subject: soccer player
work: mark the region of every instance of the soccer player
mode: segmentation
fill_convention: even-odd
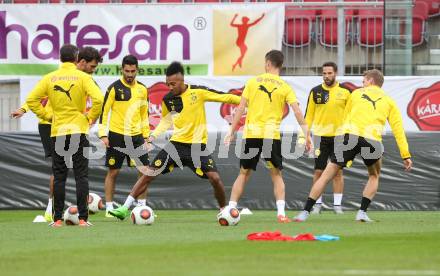
[[[150,136],[149,141],[151,142],[162,133],[173,126],[173,133],[168,144],[158,153],[151,165],[143,176],[139,178],[125,202],[124,205],[110,212],[114,216],[122,220],[129,215],[129,209],[136,197],[145,192],[153,179],[160,173],[165,174],[172,171],[175,166],[187,166],[199,177],[209,180],[214,190],[214,194],[220,208],[225,207],[225,193],[223,183],[217,171],[215,163],[211,155],[205,152],[207,140],[206,118],[204,102],[219,102],[235,104],[239,103],[240,97],[231,94],[223,93],[200,86],[186,84],[184,81],[184,69],[181,63],[177,62],[173,62],[168,67],[166,71],[166,82],[171,91],[163,97],[162,106],[162,119],[157,127]]]
[[[88,169],[87,148],[89,144],[87,136],[89,129],[89,122],[96,120],[101,111],[103,96],[100,90],[90,75],[81,71],[76,68],[78,56],[78,47],[69,44],[61,46],[60,53],[60,59],[62,63],[59,69],[44,76],[28,96],[26,102],[31,110],[41,119],[52,122],[51,135],[53,145],[52,158],[52,168],[54,176],[54,221],[51,226],[60,228],[63,224],[61,219],[64,207],[65,193],[65,184],[68,172],[68,168],[71,164],[70,159],[72,160],[76,183],[77,203],[79,214],[79,226],[89,226],[88,217],[87,197],[89,192],[88,179]],[[47,96],[52,105],[52,112],[47,111],[39,102]],[[89,112],[85,114],[86,100],[89,95],[92,101],[92,106]]]
[[[99,53],[98,50],[92,47],[84,47],[79,51],[78,56],[78,62],[76,65],[77,69],[82,71],[88,74],[93,74],[97,68],[98,64],[102,62],[102,58]],[[50,136],[51,132],[51,122],[40,118],[38,128],[45,155],[45,158],[50,158],[52,153],[52,144]],[[50,177],[49,188],[49,197],[48,202],[44,216],[47,222],[51,222],[53,219],[53,215],[52,208],[53,204],[52,200],[53,196],[53,173]],[[29,111],[29,108],[25,102],[20,108],[11,113],[11,117],[16,118],[22,117],[25,113]],[[41,101],[42,106],[46,109],[47,112],[52,112],[52,108],[47,98],[46,98]]]
[[[350,168],[356,155],[360,154],[367,168],[369,177],[363,192],[360,209],[357,213],[355,221],[369,222],[373,221],[367,215],[367,210],[378,189],[382,160],[383,149],[381,132],[382,133],[386,120],[388,120],[397,143],[404,166],[406,171],[410,171],[412,167],[412,162],[400,112],[394,100],[381,89],[384,79],[382,73],[376,69],[365,71],[363,79],[363,87],[354,91],[347,103],[345,111],[344,120],[345,135],[336,138],[335,143],[335,155],[331,157],[331,162],[326,167],[321,176],[313,185],[303,211],[298,214],[294,219],[299,222],[304,221],[308,218],[311,209],[329,181],[335,177],[340,169],[345,167]]]
[[[282,164],[280,125],[282,118],[284,108],[286,103],[290,105],[299,124],[306,135],[306,150],[309,151],[312,147],[310,134],[298,103],[294,92],[289,85],[279,77],[284,58],[282,52],[277,50],[270,50],[265,57],[265,73],[249,80],[246,84],[242,95],[240,104],[236,111],[229,131],[225,138],[225,143],[229,144],[232,140],[236,131],[238,123],[247,106],[247,115],[243,133],[244,145],[244,150],[240,159],[240,171],[238,176],[233,185],[230,199],[229,206],[236,207],[239,200],[249,179],[252,170],[256,170],[256,167],[261,155],[266,160],[270,173],[274,187],[274,192],[276,200],[278,222],[283,223],[292,221],[285,215],[285,185],[281,174]]]
[[[144,84],[136,80],[138,68],[138,59],[132,55],[126,55],[122,61],[122,77],[109,86],[106,93],[102,112],[99,123],[99,136],[107,148],[106,153],[106,164],[108,171],[105,180],[106,217],[113,217],[108,212],[113,209],[113,198],[115,187],[115,182],[124,161],[126,158],[129,166],[135,166],[134,159],[130,158],[129,154],[120,151],[115,147],[127,148],[126,141],[130,141],[134,148],[141,147],[148,142],[149,133],[150,133],[148,117],[148,102],[147,89]],[[137,164],[145,166],[149,164],[147,150],[138,160],[143,164]],[[145,206],[145,193],[138,198],[138,203]],[[110,124],[108,128],[108,114],[111,109]]]
[[[337,65],[333,62],[325,62],[322,66],[323,83],[311,89],[309,96],[305,114],[305,119],[309,128],[313,134],[313,142],[315,149],[315,159],[313,183],[320,177],[327,164],[330,156],[334,155],[334,139],[337,134],[337,130],[342,126],[345,106],[350,96],[350,91],[346,88],[336,81]],[[344,185],[342,170],[339,170],[333,181],[334,204],[333,206],[335,214],[343,214],[341,205]],[[322,195],[317,200],[312,213],[317,214],[321,213],[322,201]]]

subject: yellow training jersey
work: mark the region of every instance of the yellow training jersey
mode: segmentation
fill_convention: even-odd
[[[387,95],[382,89],[377,86],[369,86],[369,87],[357,89],[352,93],[350,98],[347,103],[345,112],[344,121],[345,132],[366,138],[378,141],[382,141],[382,134],[386,121],[388,120],[400,151],[401,157],[405,159],[411,157],[403,125],[403,121],[399,110],[393,99]]]
[[[104,100],[103,109],[99,123],[99,137],[107,136],[108,116],[109,111],[111,110],[109,130],[122,135],[133,136],[142,134],[144,138],[148,137],[150,133],[148,115],[148,94],[146,86],[136,80],[131,85],[125,82],[126,81],[122,78],[110,85],[106,93]]]
[[[41,104],[42,106],[48,114],[53,114],[52,108],[50,102],[47,97],[41,100]],[[25,112],[27,112],[30,110],[27,104],[25,102],[20,108]],[[39,118],[39,124],[51,124],[51,121],[48,121],[44,119]]]
[[[337,82],[333,86],[329,87],[324,83],[312,89],[309,95],[305,115],[305,119],[309,128],[315,134],[313,135],[330,137],[343,134],[336,131],[342,131],[341,128],[343,121],[344,112],[346,104],[350,96],[350,91]]]
[[[52,137],[79,133],[88,134],[89,130],[89,120],[96,120],[101,112],[103,97],[102,93],[99,88],[93,80],[91,76],[77,69],[74,63],[66,62],[61,64],[59,69],[44,76],[29,95],[26,102],[30,109],[41,119],[48,121],[52,121],[51,135]],[[44,109],[40,101],[47,96],[52,106],[53,114]],[[87,114],[83,111],[86,109],[86,100],[89,95],[92,101],[92,107]]]
[[[248,80],[242,95],[247,101],[247,112],[243,135],[243,138],[279,139],[280,139],[280,125],[284,112],[285,104],[291,104],[297,102],[296,95],[290,86],[277,75],[266,73]]]
[[[162,118],[159,124],[152,134],[156,137],[173,125],[173,134],[170,140],[172,141],[184,143],[207,143],[207,134],[205,108],[204,103],[207,102],[219,102],[235,104],[240,104],[240,97],[232,94],[224,93],[200,86],[188,85],[187,89],[181,95],[173,95],[172,92],[168,93],[163,99],[162,104]]]

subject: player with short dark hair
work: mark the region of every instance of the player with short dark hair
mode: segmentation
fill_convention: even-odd
[[[84,150],[90,145],[87,136],[89,131],[90,121],[96,120],[100,113],[103,97],[99,88],[90,75],[78,70],[76,66],[78,50],[75,46],[67,44],[61,47],[60,54],[62,61],[60,68],[44,76],[28,96],[26,102],[29,107],[39,118],[52,123],[51,134],[53,148],[52,155],[52,168],[54,176],[54,220],[53,227],[59,227],[63,225],[62,218],[65,196],[65,186],[70,158],[73,162],[73,167],[76,184],[77,202],[79,214],[79,226],[91,226],[88,220],[88,208],[87,199],[89,191],[88,178],[88,159]],[[41,100],[47,98],[52,104],[52,111],[48,111],[41,104]],[[92,106],[89,112],[85,112],[87,96],[91,98]]]
[[[317,199],[323,192],[327,184],[337,173],[341,168],[350,167],[356,155],[360,154],[367,168],[369,177],[363,192],[360,209],[357,214],[355,221],[372,222],[366,213],[369,206],[378,189],[383,154],[382,133],[385,123],[388,120],[397,143],[403,162],[406,171],[410,171],[412,167],[412,162],[400,112],[394,100],[389,96],[385,92],[381,87],[384,78],[381,72],[377,69],[373,69],[365,72],[363,80],[363,87],[354,91],[347,103],[345,110],[344,121],[345,135],[336,138],[335,154],[331,159],[331,163],[328,164],[320,177],[313,185],[303,211],[296,216],[295,220],[301,222],[307,219],[311,210]]]
[[[156,178],[158,174],[165,174],[170,172],[177,166],[184,166],[188,167],[200,178],[208,179],[214,190],[215,197],[220,208],[225,207],[225,193],[223,183],[217,171],[216,164],[210,153],[205,153],[207,140],[206,116],[204,102],[220,102],[225,103],[238,104],[240,99],[238,96],[232,94],[224,93],[201,86],[186,84],[184,80],[184,70],[182,64],[178,62],[172,62],[166,70],[166,82],[171,91],[164,96],[162,103],[162,118],[159,124],[150,136],[149,142],[154,141],[159,135],[169,129],[173,125],[173,133],[168,144],[157,154],[149,168],[142,177],[140,177],[132,189],[123,206],[109,212],[114,216],[122,220],[129,215],[129,209],[136,197],[145,192],[152,180]]]
[[[100,55],[98,50],[92,47],[85,47],[80,49],[78,53],[78,61],[76,64],[77,69],[82,71],[88,74],[93,74],[97,68],[98,64],[102,62],[102,58]],[[51,140],[51,122],[47,121],[43,119],[39,119],[38,128],[40,137],[43,147],[45,158],[50,158],[52,154],[53,148]],[[53,183],[54,179],[53,174],[50,176],[49,187],[49,198],[44,217],[48,223],[53,220],[53,204],[52,200],[53,196]],[[25,113],[29,111],[29,108],[25,102],[21,107],[11,113],[11,117],[16,118],[22,117]],[[52,108],[49,100],[46,98],[41,101],[41,105],[45,108],[48,113],[52,112]]]
[[[103,108],[99,123],[99,137],[107,147],[105,164],[108,168],[104,186],[105,190],[106,210],[106,217],[112,217],[109,213],[113,208],[113,198],[115,187],[115,181],[126,158],[129,167],[142,166],[147,166],[149,163],[147,149],[148,139],[150,132],[148,116],[148,92],[146,86],[140,82],[136,80],[138,68],[138,61],[136,57],[132,55],[128,55],[123,58],[122,65],[122,77],[110,85],[107,90],[104,101]],[[144,152],[139,156],[133,158],[135,153],[122,152],[119,148],[129,148],[131,145],[134,148],[144,147]],[[145,205],[145,194],[138,198],[138,205]],[[107,116],[111,110],[111,117]],[[137,157],[139,164],[135,162]]]
[[[343,122],[344,110],[347,102],[350,96],[350,90],[343,86],[336,80],[337,66],[334,62],[325,62],[322,66],[323,83],[311,89],[308,99],[305,115],[305,119],[313,135],[313,142],[315,149],[315,159],[313,183],[318,179],[327,165],[329,159],[334,153],[334,139]],[[341,214],[343,213],[341,204],[342,200],[344,184],[342,170],[340,170],[333,180],[333,190],[334,200],[333,209],[336,214]],[[312,214],[320,214],[322,207],[322,196],[317,199]]]
[[[283,223],[292,221],[285,215],[285,185],[282,176],[281,171],[283,167],[282,162],[280,125],[286,103],[290,105],[298,122],[306,135],[306,148],[308,151],[312,147],[310,133],[309,133],[295,94],[291,87],[279,77],[283,62],[283,55],[281,51],[273,50],[266,54],[265,59],[265,73],[257,76],[251,79],[247,82],[242,95],[240,104],[236,111],[229,131],[225,138],[225,143],[228,144],[232,141],[240,119],[247,108],[246,122],[243,129],[244,149],[240,158],[240,172],[232,187],[231,195],[229,203],[229,207],[236,207],[238,202],[251,175],[251,171],[256,169],[260,156],[264,158],[269,169],[274,187],[274,193],[276,201],[278,222]]]

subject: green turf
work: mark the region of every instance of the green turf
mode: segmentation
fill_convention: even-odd
[[[151,226],[134,226],[127,220],[123,222],[104,218],[103,212],[90,217],[95,226],[86,229],[74,226],[53,229],[42,223],[32,224],[32,220],[40,211],[0,211],[0,275],[189,275],[395,275],[440,275],[440,212],[369,212],[371,218],[379,221],[370,224],[355,223],[353,211],[340,216],[327,212],[319,216],[314,216],[305,223],[276,224],[274,211],[256,211],[254,215],[242,217],[240,224],[234,227],[220,227],[216,221],[216,211],[159,211],[155,224]],[[285,234],[291,235],[310,232],[314,234],[331,234],[340,236],[342,240],[334,242],[254,242],[245,240],[250,232],[279,230]]]

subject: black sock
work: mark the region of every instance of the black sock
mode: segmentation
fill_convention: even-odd
[[[304,210],[308,211],[309,212],[310,212],[316,202],[316,200],[309,197],[307,200],[306,204],[305,205]]]
[[[365,197],[362,197],[361,205],[360,210],[364,211],[365,212],[366,212],[371,202],[371,200]]]

